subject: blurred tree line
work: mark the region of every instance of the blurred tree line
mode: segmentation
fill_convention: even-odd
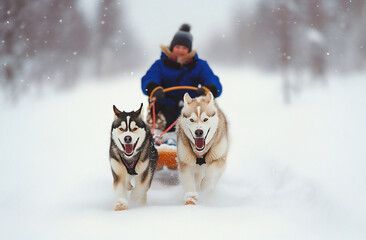
[[[88,21],[85,14],[80,8],[77,0],[40,0],[34,1],[12,0],[0,0],[0,80],[1,88],[8,89],[12,98],[16,98],[28,90],[31,85],[39,88],[46,84],[52,84],[57,87],[66,88],[74,84],[80,73],[101,76],[125,71],[134,66],[136,58],[131,56],[135,46],[129,30],[124,23],[123,12],[123,7],[119,1],[111,0],[102,0],[98,2],[96,16],[92,17],[93,21]]]
[[[289,95],[291,91],[301,88],[301,78],[306,75],[310,81],[325,82],[327,73],[347,73],[366,69],[366,0],[258,0],[257,4],[254,9],[237,8],[234,12],[233,22],[233,32],[225,38],[217,34],[214,46],[215,51],[209,51],[220,57],[221,62],[237,63],[251,65],[264,70],[277,70],[282,72],[285,101],[289,101]],[[225,48],[217,48],[218,44],[229,45]]]

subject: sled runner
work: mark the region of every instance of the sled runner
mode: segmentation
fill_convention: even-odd
[[[164,135],[168,133],[169,134],[174,134],[175,140],[176,138],[175,133],[168,132],[177,122],[177,120],[167,127],[163,132],[156,130],[156,119],[155,104],[156,98],[152,97],[154,94],[154,90],[150,96],[149,100],[150,104],[148,110],[152,111],[153,119],[152,129],[151,130],[155,140],[155,146],[158,151],[159,155],[159,159],[157,168],[160,169],[164,166],[170,169],[177,169],[177,160],[176,162],[177,152],[176,145],[172,145],[163,141],[159,141],[159,139],[164,139]],[[190,86],[177,86],[174,87],[163,89],[164,92],[167,92],[177,90],[193,90],[195,91],[199,88]],[[205,89],[207,94],[209,90]]]

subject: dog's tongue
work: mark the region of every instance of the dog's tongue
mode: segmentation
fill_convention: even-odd
[[[133,151],[133,144],[125,144],[124,147],[125,147],[125,151],[127,154],[131,154]]]
[[[204,148],[205,144],[205,139],[203,138],[195,138],[195,144],[198,149],[200,149]]]

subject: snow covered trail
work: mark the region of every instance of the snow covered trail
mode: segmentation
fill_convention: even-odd
[[[0,123],[0,194],[0,239],[7,239],[223,239],[366,239],[366,232],[363,228],[366,221],[366,185],[366,125],[366,84],[364,75],[345,77],[333,77],[327,87],[314,87],[298,96],[291,106],[282,105],[280,77],[247,70],[222,69],[217,72],[224,86],[224,93],[217,101],[229,120],[231,139],[228,166],[213,195],[200,201],[199,206],[182,206],[182,191],[176,171],[166,170],[158,172],[148,193],[148,205],[121,212],[113,212],[113,200],[112,177],[108,160],[109,132],[113,117],[112,104],[127,111],[135,110],[147,99],[141,94],[139,78],[143,73],[123,77],[115,81],[98,81],[63,94],[50,94],[41,99],[29,97],[16,107],[1,102]]]

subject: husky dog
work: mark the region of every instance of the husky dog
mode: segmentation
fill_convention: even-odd
[[[183,184],[185,194],[184,199],[186,205],[196,205],[198,198],[198,192],[209,192],[213,190],[218,180],[221,176],[226,166],[226,161],[228,149],[228,137],[227,122],[223,113],[218,107],[211,92],[206,95],[192,99],[187,92],[184,96],[184,105],[178,122],[177,137],[177,159],[180,177]]]
[[[131,200],[142,203],[146,203],[146,198],[147,192],[150,187],[151,183],[156,167],[158,160],[158,153],[154,145],[153,139],[149,129],[147,128],[145,123],[142,119],[142,108],[143,104],[142,103],[139,110],[130,112],[122,112],[113,106],[115,117],[111,130],[110,155],[110,162],[114,181],[115,199],[114,209],[117,211],[128,209],[127,190],[132,190],[131,195]],[[130,180],[135,179],[135,185],[133,188]]]
[[[157,130],[164,131],[166,128],[166,123],[167,123],[165,118],[161,111],[156,114],[155,126]],[[151,129],[153,128],[153,119],[152,114],[150,111],[147,115],[146,122],[146,124],[150,130]]]

